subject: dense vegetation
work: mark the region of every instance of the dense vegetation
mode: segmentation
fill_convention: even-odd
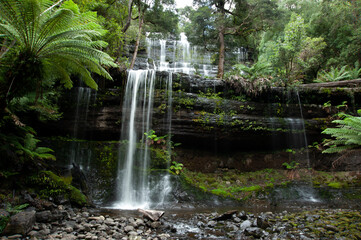
[[[176,10],[173,0],[38,0],[1,0],[0,7],[0,179],[6,179],[31,169],[36,171],[45,166],[45,160],[54,159],[51,149],[39,146],[35,130],[31,128],[31,121],[25,123],[20,116],[28,115],[35,116],[43,121],[60,119],[61,115],[58,111],[57,98],[80,80],[93,89],[99,88],[95,79],[103,78],[111,79],[108,69],[115,67],[123,69],[133,68],[138,50],[144,48],[144,38],[148,32],[154,37],[164,38],[169,37],[177,38],[181,31],[185,31],[189,41],[212,53],[219,52],[212,56],[213,62],[218,65],[218,78],[225,78],[235,89],[240,86],[254,92],[264,89],[266,85],[281,86],[290,86],[304,83],[346,80],[359,78],[361,73],[361,0],[303,1],[289,0],[214,0],[210,1],[194,0],[194,6]],[[333,135],[337,139],[328,143],[332,149],[326,152],[338,151],[349,147],[359,147],[361,122],[360,118],[344,114],[343,119],[336,121],[342,127],[325,130],[325,133]],[[238,63],[229,53],[240,47],[245,47],[252,56],[247,63]],[[179,172],[181,167],[174,163],[173,170]]]

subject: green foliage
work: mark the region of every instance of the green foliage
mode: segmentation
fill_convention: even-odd
[[[2,216],[0,216],[0,234],[1,234],[7,225],[10,219],[10,217]]]
[[[338,188],[336,189],[342,188],[342,184],[339,182],[331,182],[327,185],[332,188]]]
[[[175,161],[173,161],[171,167],[170,165],[170,170],[173,174],[178,175],[183,171],[183,169],[184,165],[181,163],[179,163]]]
[[[7,203],[5,210],[6,208],[6,211],[10,213],[12,215],[16,214],[22,211],[30,205],[26,203],[27,204],[16,205],[18,206],[13,206],[9,203],[8,205]]]
[[[229,192],[222,189],[214,189],[210,191],[212,192],[210,193],[220,196],[227,198],[225,197],[231,197],[231,194]]]
[[[166,141],[167,135],[162,136],[158,136],[156,135],[154,130],[149,130],[149,132],[143,134],[146,136],[147,144],[150,145],[155,145],[153,144],[160,145],[165,145],[166,143]]]
[[[201,97],[207,98],[210,99],[216,99],[220,100],[223,98],[219,95],[223,94],[221,92],[215,93],[214,93],[212,89],[207,89],[207,92],[205,93],[201,91],[199,91],[198,96]]]
[[[30,161],[55,160],[55,156],[50,153],[54,151],[49,148],[36,146],[41,141],[35,138],[36,132],[30,127],[22,125],[19,121],[18,125],[14,124],[14,116],[7,116],[0,122],[0,126],[3,130],[0,134],[0,154],[4,157],[9,157],[9,161],[13,153],[15,153],[17,157],[17,161],[24,163]]]
[[[348,67],[347,69],[348,75],[349,73],[349,78],[350,80],[354,79],[358,79],[361,75],[361,71],[360,62],[358,61],[356,61],[354,65],[354,68],[352,68]]]
[[[350,79],[350,75],[348,71],[346,69],[347,66],[344,66],[340,68],[334,67],[330,67],[332,68],[328,71],[323,70],[319,73],[317,79],[314,81],[317,82],[332,82]]]
[[[356,148],[360,147],[361,143],[361,110],[358,110],[359,117],[346,114],[342,113],[340,115],[341,119],[335,120],[332,122],[338,124],[336,128],[329,128],[325,129],[322,133],[332,135],[330,136],[336,139],[329,140],[324,143],[324,146],[329,147],[322,153],[332,153],[341,152],[352,148]]]
[[[1,58],[1,70],[6,76],[1,84],[1,97],[10,100],[15,97],[20,97],[35,90],[39,97],[41,93],[41,89],[52,86],[57,79],[67,88],[72,88],[71,75],[78,75],[89,87],[97,89],[97,85],[91,75],[91,71],[111,80],[111,75],[101,66],[116,66],[110,56],[100,50],[108,44],[102,40],[93,40],[103,35],[104,31],[96,21],[96,14],[91,12],[81,13],[78,8],[71,0],[67,1],[60,7],[52,7],[50,1],[17,1],[5,0],[0,2],[0,21],[4,24],[0,24],[0,31],[3,39],[15,43],[5,47],[10,51],[6,56]]]
[[[75,204],[78,206],[83,206],[87,204],[87,200],[84,194],[81,193],[80,190],[71,185],[67,183],[60,177],[50,171],[42,171],[37,174],[30,177],[30,183],[38,190],[40,197],[44,198],[55,197],[62,195],[69,199],[71,203]]]
[[[298,168],[300,163],[299,163],[295,161],[292,161],[289,163],[286,162],[281,165],[284,166],[285,166],[287,170],[291,170],[296,169]]]

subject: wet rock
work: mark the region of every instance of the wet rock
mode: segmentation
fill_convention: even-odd
[[[88,220],[103,221],[105,220],[105,217],[101,215],[99,216],[94,216],[88,217]]]
[[[245,229],[245,234],[248,236],[252,236],[256,238],[260,238],[264,236],[265,236],[265,234],[263,230],[257,227],[252,227]]]
[[[34,211],[25,211],[15,214],[14,216],[10,217],[10,220],[3,232],[3,234],[7,235],[20,234],[25,235],[30,231],[31,231],[35,223],[36,219],[36,212]]]
[[[242,222],[240,226],[241,230],[244,230],[251,227],[252,226],[252,222],[248,220],[244,220],[246,221]]]
[[[248,218],[247,214],[243,211],[241,211],[240,213],[239,211],[238,217],[242,220],[247,220]]]
[[[144,217],[145,217],[153,221],[157,221],[164,215],[164,211],[150,210],[138,209],[138,212],[142,213]]]
[[[271,226],[269,225],[271,224],[269,224],[267,219],[263,216],[258,216],[260,217],[257,217],[256,223],[257,227],[264,229],[265,229]]]
[[[213,220],[211,222],[210,220],[207,224],[208,227],[215,227],[217,224],[217,222]]]
[[[63,215],[61,214],[56,214],[50,211],[51,210],[45,210],[47,211],[36,212],[36,221],[38,222],[42,222],[47,223],[62,219],[63,217]]]
[[[22,235],[20,234],[17,234],[9,236],[6,238],[11,239],[21,239],[22,237]]]
[[[219,216],[218,216],[214,218],[213,219],[213,220],[218,221],[232,219],[232,216],[238,212],[237,210],[230,210],[232,211],[228,211]]]
[[[155,222],[153,222],[150,224],[151,228],[156,229],[160,227],[161,226],[161,222],[157,221]]]
[[[125,232],[129,232],[134,231],[134,227],[130,225],[129,225],[125,227],[124,230]]]

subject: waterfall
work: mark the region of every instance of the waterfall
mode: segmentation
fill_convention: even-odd
[[[149,162],[149,153],[147,144],[145,144],[144,133],[150,130],[152,116],[155,70],[130,70],[128,77],[125,93],[122,113],[123,113],[121,137],[121,141],[126,141],[127,146],[127,150],[124,152],[119,149],[118,163],[117,190],[117,199],[114,208],[130,209],[142,207],[143,208],[148,207],[149,202],[148,199],[150,194],[148,176],[147,170]],[[137,150],[137,144],[140,140],[144,149]]]
[[[118,156],[117,191],[116,201],[113,206],[113,208],[127,209],[146,208],[156,205],[163,205],[170,190],[169,174],[160,177],[149,174],[150,158],[150,150],[145,137],[144,133],[150,132],[152,128],[152,119],[155,84],[155,70],[129,70],[122,111],[123,117],[122,121],[121,142],[127,146],[124,152],[120,147]],[[170,74],[166,84],[166,92],[168,92],[168,112],[165,120],[168,125],[168,131],[170,131],[171,124],[172,90],[172,79]]]
[[[153,61],[157,70],[162,71],[186,73],[187,74],[197,74],[206,77],[215,77],[217,73],[217,66],[213,65],[212,62],[211,57],[214,53],[206,51],[202,48],[198,46],[191,46],[185,34],[181,32],[179,40],[167,39],[152,39],[147,37],[145,42],[147,46],[147,57],[149,62]],[[234,57],[238,60],[245,61],[247,57],[247,50],[242,47],[235,52]]]
[[[95,101],[96,97],[91,88],[85,87],[78,87],[76,97],[76,106],[72,138],[81,139],[85,137],[83,132],[86,128],[86,124],[88,117],[89,107],[92,100]],[[80,143],[76,141],[72,141],[70,146],[69,163],[68,167],[70,170],[73,166],[73,163],[78,163],[81,169],[88,168],[91,155],[91,150],[82,148]]]
[[[301,102],[300,98],[299,93],[300,92],[296,91],[297,98],[300,110],[300,113],[302,120],[303,135],[305,148],[307,164],[308,169],[309,168],[311,167],[308,148],[308,143],[306,134],[306,130],[304,120],[302,108]]]

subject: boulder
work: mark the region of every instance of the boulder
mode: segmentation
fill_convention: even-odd
[[[11,217],[9,222],[5,228],[3,232],[3,234],[8,235],[18,234],[25,235],[30,231],[31,231],[35,223],[36,219],[36,211],[32,210],[34,211],[27,211],[21,212],[16,214]]]

